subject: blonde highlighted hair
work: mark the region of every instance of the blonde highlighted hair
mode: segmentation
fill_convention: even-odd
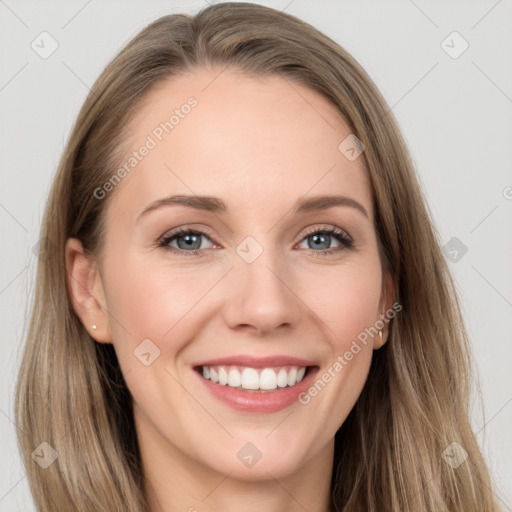
[[[387,345],[374,353],[368,379],[358,401],[335,437],[335,456],[332,477],[332,508],[336,511],[497,512],[490,478],[468,419],[470,361],[467,337],[455,289],[405,144],[390,109],[365,71],[343,48],[311,26],[290,15],[262,6],[244,3],[223,3],[207,7],[193,16],[176,14],[162,17],[143,29],[107,66],[91,90],[79,114],[63,154],[45,210],[33,308],[16,393],[16,417],[21,450],[35,503],[39,511],[114,512],[140,512],[149,510],[144,494],[144,478],[133,419],[131,397],[125,384],[112,345],[94,343],[74,312],[68,288],[64,248],[67,238],[77,237],[92,257],[101,250],[104,210],[115,190],[99,201],[93,192],[110,179],[123,157],[123,129],[145,96],[156,85],[173,76],[203,66],[230,67],[255,76],[276,75],[311,88],[329,100],[366,147],[362,157],[370,180],[374,202],[375,224],[384,271],[393,275],[394,297],[404,308],[392,321]],[[35,447],[46,440],[58,454],[58,459],[44,470],[30,458]],[[442,452],[455,441],[468,453],[468,459],[455,469],[443,460]]]

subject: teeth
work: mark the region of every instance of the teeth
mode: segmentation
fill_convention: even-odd
[[[228,375],[226,371],[223,367],[220,367],[219,370],[218,374],[219,376],[219,384],[222,385],[226,385],[228,382]]]
[[[256,370],[251,368],[245,368],[242,373],[241,380],[241,384],[242,388],[246,389],[250,389],[254,390],[259,389],[259,378],[258,374]]]
[[[294,385],[297,380],[297,369],[296,367],[292,367],[289,371],[288,373],[287,382],[288,386],[290,386]]]
[[[276,378],[276,382],[278,387],[286,387],[288,384],[288,375],[285,369],[281,369],[278,373]]]
[[[277,385],[277,377],[275,371],[271,369],[267,368],[263,369],[259,378],[259,388],[265,390],[269,390],[276,389]]]
[[[231,369],[229,372],[228,377],[228,385],[231,387],[240,387],[242,383],[242,379],[241,375],[239,371],[235,369]]]
[[[248,390],[263,390],[267,391],[293,386],[303,379],[306,371],[306,367],[289,366],[276,368],[264,368],[259,370],[248,367],[226,366],[216,366],[214,367],[202,366],[202,374],[204,378],[220,384],[235,388],[240,388]]]

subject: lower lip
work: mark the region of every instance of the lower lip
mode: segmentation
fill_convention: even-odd
[[[200,373],[194,370],[198,377],[206,387],[214,396],[234,409],[245,412],[258,413],[271,413],[279,411],[290,406],[298,400],[298,396],[309,388],[318,370],[318,367],[311,367],[302,381],[291,387],[279,388],[268,392],[246,391],[242,391],[238,389],[216,383],[204,378]]]

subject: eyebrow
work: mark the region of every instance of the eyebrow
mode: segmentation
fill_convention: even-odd
[[[216,213],[225,213],[228,209],[226,203],[219,198],[207,196],[189,195],[176,195],[156,200],[148,205],[137,218],[137,222],[143,217],[153,211],[163,207],[177,205],[185,206],[191,208]],[[361,213],[369,220],[369,215],[367,211],[361,203],[347,196],[331,195],[325,196],[314,196],[307,199],[303,198],[298,200],[293,209],[294,213],[302,213],[322,210],[337,206],[341,206],[352,207]]]

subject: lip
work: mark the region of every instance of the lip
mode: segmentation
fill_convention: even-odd
[[[319,369],[318,365],[304,364],[308,361],[286,357],[282,359],[270,357],[266,358],[258,358],[250,363],[247,358],[232,357],[208,361],[203,364],[194,365],[193,372],[211,394],[225,404],[238,411],[249,413],[266,414],[277,412],[286,408],[297,402],[299,395],[307,390],[312,384]],[[268,392],[244,391],[214,382],[203,377],[201,373],[197,370],[200,366],[233,365],[247,366],[255,368],[274,366],[284,366],[288,364],[307,367],[307,371],[303,380],[291,387],[279,388]],[[255,366],[255,362],[262,363]]]
[[[259,368],[285,366],[297,366],[302,367],[317,366],[316,362],[306,360],[288,356],[281,355],[260,357],[245,355],[239,355],[237,356],[232,356],[203,361],[193,364],[192,367],[207,366],[240,366],[254,368]]]

